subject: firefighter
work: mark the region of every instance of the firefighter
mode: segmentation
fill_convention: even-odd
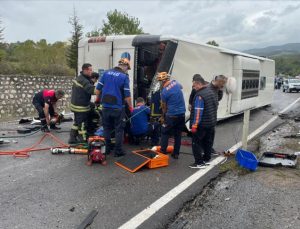
[[[178,82],[174,80],[170,81],[170,75],[166,72],[160,72],[157,76],[158,81],[162,82],[161,100],[162,100],[162,117],[161,140],[161,151],[166,154],[167,152],[168,141],[170,136],[174,134],[174,151],[172,155],[171,155],[174,159],[178,159],[181,143],[181,134],[183,129],[185,125],[185,103],[182,91],[182,86]]]
[[[215,132],[215,128],[217,121],[217,110],[218,102],[213,91],[208,87],[205,86],[205,82],[203,78],[199,75],[193,78],[193,87],[196,91],[196,93],[193,100],[191,112],[191,118],[190,122],[192,135],[192,149],[195,161],[195,162],[188,167],[193,168],[205,168],[211,158],[212,149],[213,145]]]
[[[112,148],[111,143],[111,134],[114,133],[116,142],[115,141],[114,154],[115,157],[119,157],[125,155],[125,153],[122,147],[124,130],[125,124],[125,102],[126,102],[131,112],[133,109],[131,99],[130,89],[129,82],[129,78],[127,73],[130,68],[130,61],[126,58],[121,58],[118,63],[118,66],[105,72],[99,81],[96,87],[96,95],[101,96],[100,100],[102,105],[102,122],[104,130],[104,135],[106,143],[106,150],[105,154],[109,154]]]
[[[50,132],[48,128],[48,124],[50,127],[50,129],[61,129],[57,127],[56,128],[55,123],[50,122],[51,118],[55,117],[57,118],[58,116],[56,102],[64,96],[64,91],[60,89],[56,90],[48,90],[44,89],[34,95],[32,103],[38,112],[39,118],[41,122],[41,130],[44,132]]]
[[[96,131],[97,131],[101,124],[101,108],[99,103],[95,99],[95,102],[90,102],[90,109],[91,107],[88,117],[87,128],[87,135],[89,136],[94,135]],[[99,78],[99,74],[95,72],[93,72],[91,78],[91,79],[94,85],[98,80]]]
[[[91,108],[90,105],[91,96],[95,94],[95,88],[94,84],[92,80],[92,65],[88,63],[82,64],[82,70],[77,78],[73,82],[71,100],[70,108],[73,113],[74,111],[74,123],[71,129],[70,135],[69,144],[75,144],[79,142],[85,142],[87,139],[87,131],[88,119]]]

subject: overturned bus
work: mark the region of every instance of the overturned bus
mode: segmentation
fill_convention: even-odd
[[[143,35],[126,35],[122,36],[93,37],[80,41],[78,53],[78,62],[79,70],[83,63],[87,62],[92,64],[94,69],[99,71],[100,75],[106,70],[117,65],[119,59],[125,54],[130,58],[131,68],[128,73],[130,78],[131,93],[134,100],[138,97],[142,97],[146,98],[160,89],[154,77],[157,72],[165,71],[171,74],[173,79],[175,79],[182,84],[186,105],[192,88],[192,78],[195,73],[201,74],[206,81],[210,82],[214,76],[221,74],[230,77],[229,83],[225,89],[225,93],[219,105],[218,114],[218,119],[226,118],[242,112],[247,109],[252,109],[257,108],[271,104],[274,90],[275,62],[269,59],[214,46],[169,36]],[[152,109],[154,116],[156,112]]]

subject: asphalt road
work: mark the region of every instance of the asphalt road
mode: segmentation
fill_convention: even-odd
[[[10,156],[0,156],[0,228],[73,228],[81,223],[91,210],[95,209],[99,212],[90,228],[117,228],[140,212],[167,192],[193,174],[196,171],[187,167],[193,160],[190,147],[182,147],[182,153],[179,160],[170,159],[170,166],[154,170],[144,169],[134,174],[130,173],[114,164],[115,158],[109,157],[107,166],[95,165],[89,167],[85,165],[86,157],[79,155],[52,155],[48,152],[34,152],[29,159],[15,159]],[[146,221],[140,228],[162,228],[184,203],[200,192],[202,188],[210,179],[218,174],[217,167],[194,184]],[[223,150],[229,148],[241,139],[242,121],[242,116],[238,116],[218,123],[215,144],[216,150]],[[260,109],[251,112],[250,132],[257,128],[273,116],[274,112],[282,109],[299,97],[299,93],[284,94],[276,90],[274,97],[274,103],[272,107]],[[0,150],[24,148],[31,145],[41,137],[40,133],[33,136],[19,139],[19,143],[6,146],[1,146]],[[68,133],[56,133],[61,139],[67,142]],[[70,127],[70,123],[66,123],[61,126],[67,131]],[[13,128],[13,124],[5,123],[0,126]],[[50,141],[45,141],[44,146],[52,145]]]

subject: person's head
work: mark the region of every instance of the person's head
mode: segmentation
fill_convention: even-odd
[[[94,83],[98,81],[97,80],[99,79],[99,73],[95,72],[92,72],[91,79]]]
[[[138,97],[136,101],[136,102],[138,106],[143,105],[145,104],[145,100],[141,97]]]
[[[219,75],[215,76],[212,82],[213,85],[218,88],[221,89],[224,87],[227,81],[227,77],[223,75]]]
[[[118,67],[120,68],[126,73],[131,69],[130,65],[130,61],[126,58],[121,58],[118,62]]]
[[[170,75],[166,72],[159,72],[156,77],[157,80],[164,83],[165,82],[170,80]]]
[[[205,87],[206,84],[204,79],[203,78],[200,74],[195,74],[193,78],[193,89],[196,89],[194,90],[198,91],[204,87]]]
[[[159,54],[161,55],[164,51],[166,46],[165,43],[161,42],[160,41],[159,48]]]
[[[59,89],[55,91],[55,95],[56,99],[60,99],[64,97],[65,93],[62,89]]]
[[[82,66],[82,71],[83,75],[85,75],[91,77],[92,75],[93,70],[92,69],[92,65],[88,63],[84,63]]]

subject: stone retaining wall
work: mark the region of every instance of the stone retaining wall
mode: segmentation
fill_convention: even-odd
[[[29,116],[36,115],[36,111],[32,104],[32,99],[35,93],[43,89],[62,89],[67,93],[64,99],[59,101],[58,104],[59,110],[68,109],[70,101],[71,90],[73,77],[67,76],[39,76],[17,75],[0,75],[0,120],[4,120]]]

